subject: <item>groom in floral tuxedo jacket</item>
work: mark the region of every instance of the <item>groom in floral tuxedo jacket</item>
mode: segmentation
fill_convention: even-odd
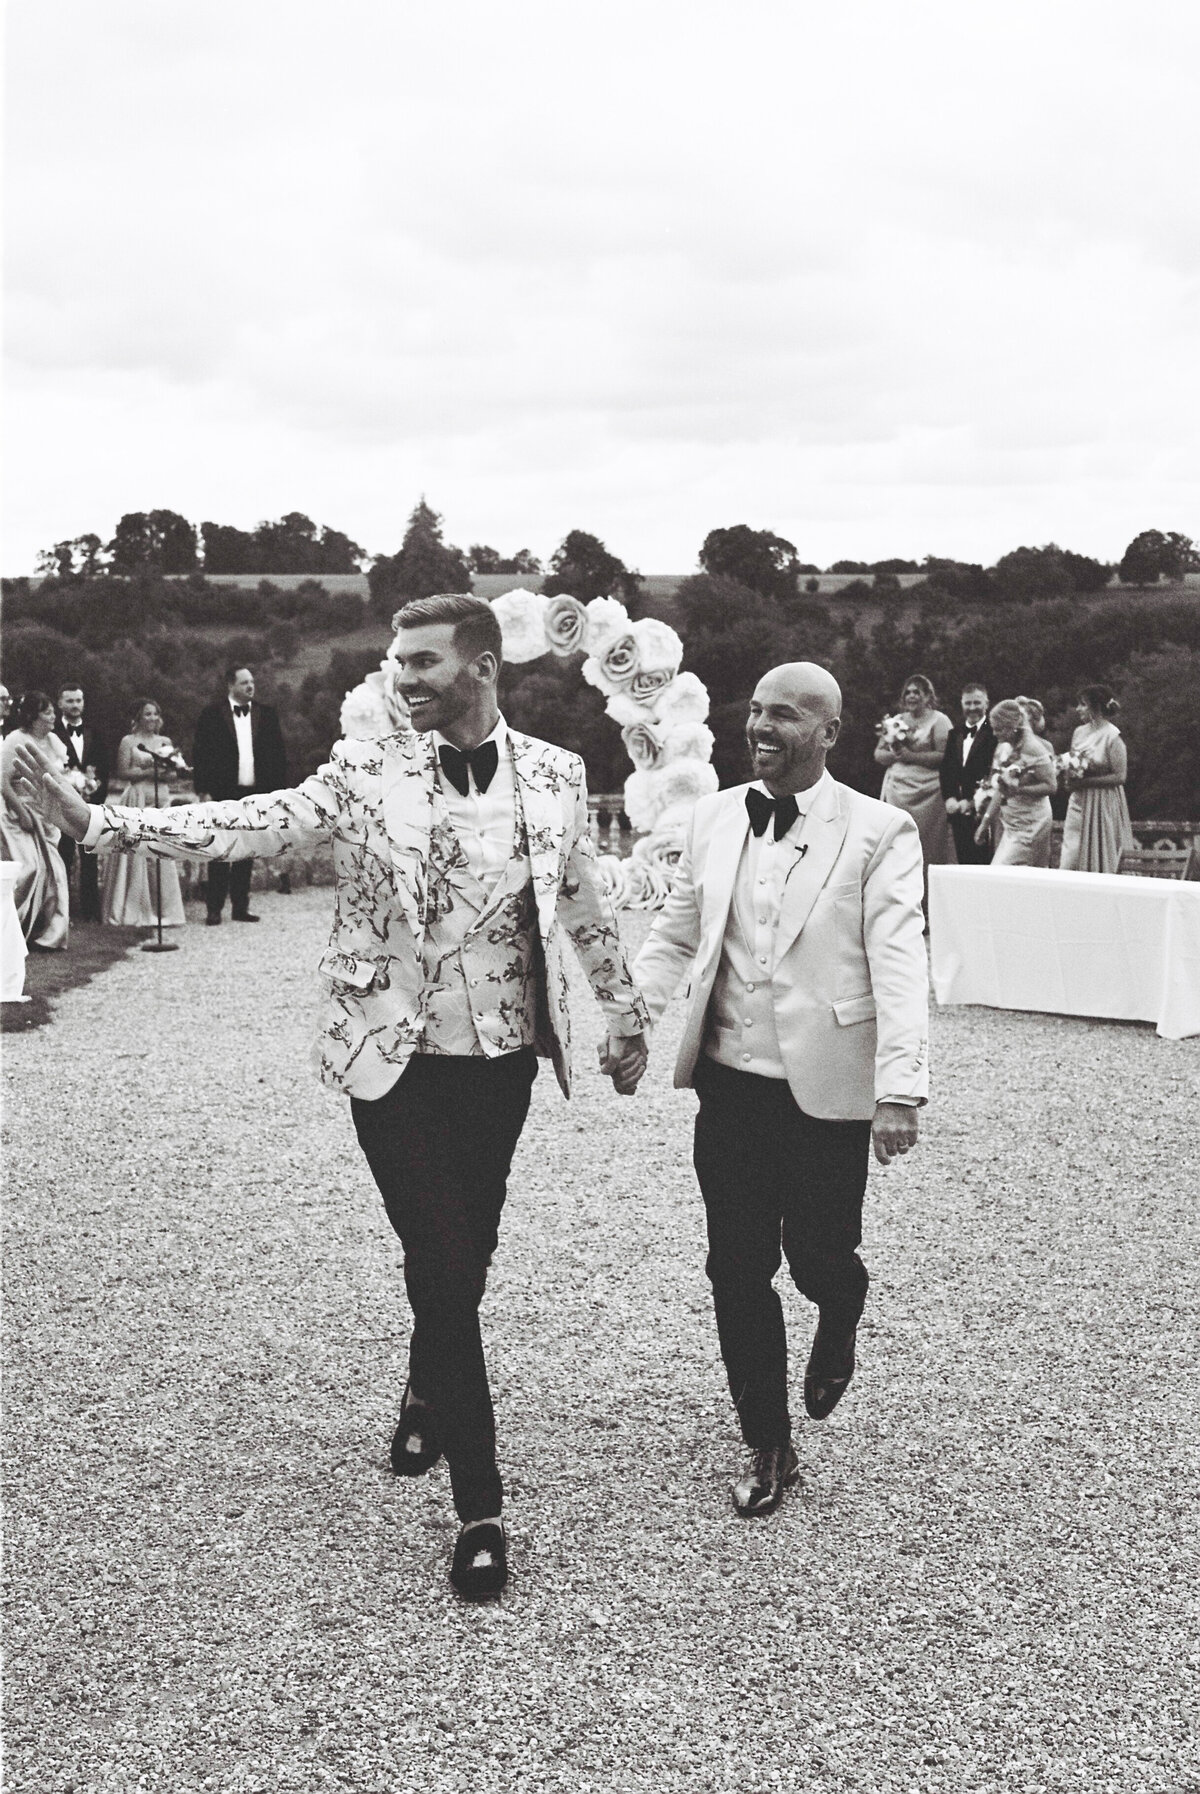
[[[277,854],[324,837],[333,841],[336,908],[330,944],[319,965],[327,981],[326,1021],[317,1047],[321,1079],[349,1095],[357,1134],[405,1253],[405,1279],[413,1313],[408,1382],[391,1451],[397,1473],[420,1474],[445,1454],[461,1523],[450,1577],[463,1595],[494,1594],[508,1574],[494,1420],[477,1317],[514,1153],[528,1110],[538,1055],[550,1057],[565,1094],[570,1084],[568,988],[561,937],[569,935],[620,1051],[605,1057],[619,1091],[631,1093],[644,1064],[645,1005],[632,982],[590,843],[583,767],[576,755],[508,729],[496,704],[502,631],[489,603],[454,593],[411,602],[395,618],[399,689],[410,708],[413,728],[370,741],[342,740],[326,766],[296,789],[158,811],[89,806],[40,768],[36,775],[65,829],[91,849],[104,839],[122,848],[150,842],[166,854],[228,859]]]

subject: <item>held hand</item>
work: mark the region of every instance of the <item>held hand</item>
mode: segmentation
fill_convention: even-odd
[[[628,1037],[610,1037],[602,1048],[597,1050],[602,1074],[610,1077],[618,1094],[632,1097],[645,1072],[648,1061],[648,1049],[643,1035],[639,1034]]]
[[[32,803],[40,810],[46,821],[74,839],[81,840],[86,833],[91,819],[89,807],[71,785],[56,774],[50,762],[34,747],[21,742],[14,752],[11,777],[14,790],[21,800]]]
[[[877,1104],[872,1125],[872,1142],[875,1156],[879,1163],[886,1165],[895,1157],[904,1155],[916,1144],[918,1137],[918,1109],[914,1106],[881,1102]]]

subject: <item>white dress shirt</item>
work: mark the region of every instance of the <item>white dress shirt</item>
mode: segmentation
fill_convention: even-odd
[[[255,785],[255,770],[253,748],[252,721],[248,705],[244,716],[236,714],[238,704],[231,696],[229,700],[237,740],[238,756],[237,782],[239,786],[248,789]]]
[[[706,1054],[731,1068],[764,1077],[782,1079],[786,1076],[776,1032],[772,978],[777,956],[776,936],[787,877],[803,858],[803,837],[809,805],[821,781],[795,795],[799,815],[782,838],[775,841],[772,821],[760,838],[748,831],[741,855],[709,1011]],[[753,787],[770,797],[765,785],[757,780]]]
[[[962,751],[962,762],[964,766],[975,743],[979,728],[983,725],[976,725],[972,731],[971,725],[963,724],[963,737],[961,745]]]
[[[463,796],[445,776],[439,759],[436,772],[441,794],[473,874],[484,886],[491,887],[502,874],[512,852],[516,823],[516,784],[507,727],[502,715],[487,740],[497,743],[498,767],[485,793],[477,791],[473,770],[469,775],[468,795]],[[435,753],[443,746],[453,746],[439,731],[433,731]]]

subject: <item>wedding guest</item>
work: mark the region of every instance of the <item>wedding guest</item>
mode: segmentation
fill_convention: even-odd
[[[980,681],[970,681],[963,687],[960,700],[963,721],[951,730],[938,774],[958,860],[962,865],[990,863],[993,851],[990,842],[976,842],[975,794],[980,783],[990,772],[996,742],[988,717],[989,700],[986,687]]]
[[[43,814],[37,797],[19,794],[13,783],[13,763],[20,745],[30,745],[51,760],[56,773],[66,772],[66,751],[54,735],[55,709],[47,693],[34,689],[22,695],[11,729],[0,748],[0,782],[4,799],[0,820],[0,852],[3,858],[23,867],[14,884],[13,895],[24,936],[30,945],[50,951],[68,946],[69,891],[66,868],[57,849],[59,830]]]
[[[13,701],[7,687],[0,682],[0,735],[6,735],[10,732]]]
[[[84,721],[85,695],[78,679],[66,679],[59,684],[55,734],[66,748],[68,769],[86,801],[102,802],[108,793],[107,756],[103,741]],[[79,890],[78,913],[83,920],[98,921],[100,916],[98,866],[95,856],[79,855]],[[70,878],[77,857],[75,840],[63,833],[58,845]]]
[[[255,702],[255,679],[249,667],[234,667],[226,671],[227,696],[203,709],[197,721],[193,754],[195,786],[199,802],[239,799],[284,788],[287,783],[286,751],[275,709]],[[230,900],[232,920],[252,924],[260,919],[249,911],[253,859],[241,858],[231,865],[223,860],[212,860],[207,869],[206,924],[219,926],[226,897]]]
[[[1052,830],[1051,796],[1058,786],[1052,747],[1035,733],[1028,711],[1017,699],[1005,699],[992,708],[989,719],[998,743],[992,767],[997,776],[996,791],[984,812],[976,832],[977,843],[988,841],[998,815],[1004,829],[991,862],[994,866],[1005,865],[1049,866]]]
[[[178,868],[172,861],[150,856],[144,847],[104,854],[100,918],[109,925],[140,927],[155,926],[161,906],[163,927],[181,926],[186,922]],[[170,773],[188,770],[164,731],[161,709],[154,699],[141,700],[133,714],[131,732],[122,738],[117,752],[116,777],[126,782],[117,802],[134,809],[154,808],[156,801],[155,766],[151,755],[169,757],[170,767],[158,770],[158,804],[168,802]]]
[[[939,710],[932,682],[923,674],[912,674],[905,682],[900,695],[900,707],[911,724],[908,739],[893,745],[881,740],[875,751],[875,761],[886,768],[880,798],[884,802],[907,811],[918,825],[924,865],[954,863],[955,851],[939,777],[952,727],[949,717]]]
[[[1089,685],[1080,690],[1076,707],[1080,722],[1072,734],[1070,754],[1082,763],[1082,770],[1074,771],[1069,761],[1063,777],[1071,791],[1065,822],[1060,869],[1115,874],[1123,851],[1135,845],[1124,787],[1127,773],[1127,749],[1112,718],[1120,711],[1119,701],[1106,685]]]

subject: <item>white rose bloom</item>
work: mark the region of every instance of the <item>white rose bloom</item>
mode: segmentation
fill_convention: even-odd
[[[708,762],[711,758],[715,739],[711,730],[703,723],[691,721],[681,721],[672,716],[667,725],[663,737],[663,761],[668,764],[681,759],[689,759]]]
[[[659,788],[663,773],[658,770],[636,771],[627,778],[624,789],[624,809],[634,830],[640,834],[648,834],[653,830],[665,806]]]
[[[618,855],[608,853],[597,856],[597,862],[603,881],[605,891],[614,909],[621,907],[625,900],[628,887],[627,863]]]
[[[636,725],[657,722],[655,705],[637,701],[625,691],[616,690],[601,684],[597,679],[590,679],[589,683],[597,684],[598,689],[610,691],[605,706],[606,713],[624,729]],[[583,670],[586,679],[588,666],[599,664],[595,662],[585,662]]]
[[[701,797],[717,790],[719,782],[712,765],[699,760],[681,759],[650,772],[635,773],[627,780],[625,810],[634,828],[643,833],[651,832],[667,810],[677,805],[693,804]],[[630,806],[633,785],[632,800],[643,820],[639,820]]]
[[[696,674],[690,671],[679,672],[657,700],[653,708],[655,720],[668,726],[673,722],[691,721],[703,723],[707,718],[710,706],[707,690]]]
[[[340,714],[341,735],[354,739],[376,739],[393,732],[395,726],[389,719],[381,689],[371,683],[370,679],[379,679],[380,674],[373,674],[345,695]]]
[[[492,603],[502,630],[504,659],[512,664],[520,664],[536,659],[550,651],[546,633],[546,615],[551,601],[541,593],[518,588],[497,596]]]
[[[587,628],[585,645],[588,655],[595,655],[598,648],[613,636],[623,632],[630,625],[626,607],[614,598],[605,596],[593,599],[586,604]]]

